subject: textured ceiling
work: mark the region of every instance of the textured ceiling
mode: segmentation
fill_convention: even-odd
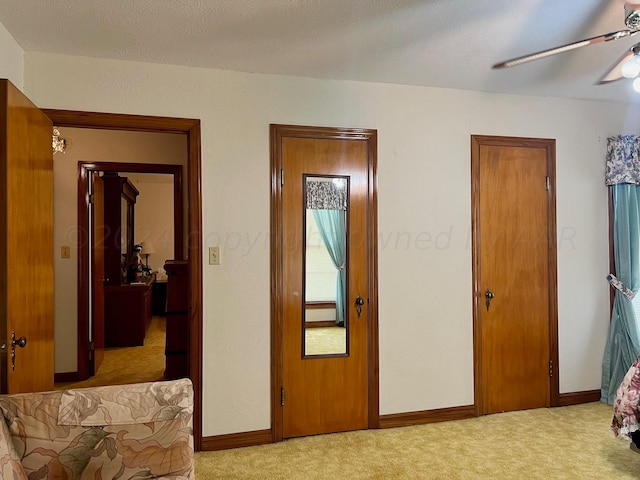
[[[640,94],[633,93],[629,79],[598,87],[594,84],[616,60],[637,41],[637,37],[603,43],[501,71],[491,70],[491,64],[513,57],[624,28],[624,0],[208,0],[0,0],[0,21],[25,51],[44,52],[311,77],[419,85],[532,95],[640,102]]]

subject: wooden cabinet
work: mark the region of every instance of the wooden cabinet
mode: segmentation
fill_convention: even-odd
[[[152,316],[152,295],[151,278],[147,283],[131,284],[127,283],[125,264],[133,252],[134,234],[134,216],[136,199],[139,192],[127,178],[114,173],[106,173],[102,176],[104,196],[104,219],[103,238],[94,240],[102,243],[104,250],[104,297],[105,301],[104,330],[104,346],[108,348],[136,346],[143,345],[146,332]]]
[[[105,287],[105,347],[121,347],[140,346],[144,344],[145,335],[152,318],[152,287],[150,282],[149,284],[131,284],[112,287]]]
[[[168,275],[166,311],[166,339],[165,354],[166,358],[165,379],[171,379],[189,377],[189,347],[188,298],[189,289],[188,274],[188,261],[169,260],[165,263],[164,268]]]
[[[159,281],[155,279],[152,285],[153,295],[152,304],[152,314],[159,316],[166,316],[167,287],[167,281],[163,280]]]
[[[104,188],[104,240],[105,286],[118,286],[126,283],[126,276],[123,272],[123,261],[126,263],[133,251],[134,237],[134,216],[136,199],[139,193],[127,177],[120,177],[117,173],[113,174],[105,173],[102,177]]]

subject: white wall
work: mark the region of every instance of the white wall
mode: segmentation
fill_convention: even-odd
[[[22,89],[23,85],[24,57],[24,51],[14,39],[4,26],[0,22],[0,78],[5,78],[11,81],[17,88]]]
[[[638,111],[630,111],[625,105],[547,98],[497,95],[444,89],[320,80],[40,54],[26,54],[25,91],[38,105],[55,108],[188,117],[202,119],[202,185],[204,246],[222,246],[222,266],[204,265],[204,388],[203,432],[205,436],[270,428],[270,416],[269,151],[269,123],[278,123],[373,128],[378,130],[379,203],[380,411],[387,414],[473,404],[473,376],[470,225],[470,134],[509,135],[557,138],[557,186],[560,390],[566,392],[600,389],[600,362],[608,325],[608,286],[603,277],[608,273],[607,200],[603,179],[606,136],[637,131],[637,124],[625,124],[625,118],[638,119]]]
[[[149,256],[148,262],[153,271],[163,268],[166,260],[175,259],[174,250],[174,232],[173,197],[174,191],[172,175],[135,175],[125,174],[132,182],[139,192],[135,208],[135,243],[149,242],[153,244],[155,252]],[[164,176],[165,182],[152,180]],[[186,145],[183,155],[186,159]],[[143,261],[145,257],[143,248]]]
[[[54,253],[55,299],[55,373],[75,372],[77,368],[77,224],[77,186],[78,161],[138,163],[185,164],[187,152],[185,135],[100,130],[60,127],[61,137],[68,139],[68,147],[65,153],[54,154]],[[63,259],[60,254],[62,246],[71,246],[71,259]],[[173,209],[168,214],[169,221],[173,220]],[[37,105],[43,107],[44,103],[35,101]]]

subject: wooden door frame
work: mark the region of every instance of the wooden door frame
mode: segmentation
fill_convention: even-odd
[[[480,228],[480,146],[503,146],[537,148],[545,150],[550,187],[548,193],[547,241],[549,248],[548,273],[549,291],[549,352],[552,365],[550,370],[553,374],[550,380],[550,406],[559,406],[560,402],[559,386],[558,349],[558,315],[557,292],[557,235],[556,214],[555,139],[475,135],[471,135],[471,163],[472,261],[473,295],[474,382],[475,416],[481,416],[484,410],[483,400],[482,359],[482,327],[479,314],[484,306],[484,297],[481,291],[481,267],[480,263],[481,253]]]
[[[104,323],[105,303],[105,286],[104,255],[105,251],[104,244],[104,180],[96,173],[87,175],[87,194],[90,188],[92,197],[86,196],[86,215],[78,218],[78,226],[82,218],[87,222],[86,231],[91,233],[91,242],[88,246],[88,255],[77,255],[78,263],[86,257],[89,267],[88,280],[90,287],[91,307],[87,311],[87,324],[90,318],[92,333],[93,348],[89,348],[90,352],[88,362],[89,376],[94,375],[104,359],[105,347],[104,343],[105,335]],[[96,331],[97,304],[101,310],[101,321],[102,331],[100,336]],[[96,249],[96,239],[100,234],[101,238],[101,248]],[[80,349],[77,349],[77,364],[81,364]],[[95,302],[98,290],[101,294],[100,303]],[[77,308],[78,323],[83,312]],[[100,252],[101,261],[96,261],[96,252]],[[98,184],[101,195],[96,194]],[[88,198],[94,198],[91,203]],[[98,227],[102,229],[98,233]]]
[[[173,217],[174,231],[174,260],[184,260],[182,165],[129,163],[119,162],[78,162],[78,218],[77,222],[78,242],[78,310],[77,366],[76,381],[86,380],[90,375],[90,362],[89,321],[91,317],[89,310],[89,283],[85,283],[85,279],[89,279],[90,253],[93,247],[93,236],[89,242],[87,233],[91,229],[88,221],[90,208],[89,195],[89,186],[92,173],[96,172],[125,173],[166,174],[173,176],[173,197],[174,213]]]
[[[189,324],[190,328],[189,355],[190,378],[193,383],[194,391],[194,444],[196,451],[201,450],[202,436],[202,336],[203,326],[202,297],[202,211],[201,184],[201,131],[199,119],[163,117],[48,109],[41,109],[57,127],[68,127],[130,131],[183,134],[187,135],[187,203],[188,207],[187,224],[187,248],[189,264]]]
[[[378,339],[378,291],[377,208],[377,131],[369,129],[339,128],[270,124],[271,189],[270,215],[271,237],[270,255],[271,265],[271,442],[283,441],[283,410],[281,404],[281,389],[283,385],[284,371],[283,346],[284,300],[283,281],[284,277],[283,266],[284,257],[282,232],[283,216],[282,207],[283,203],[281,179],[282,161],[281,163],[282,139],[286,137],[346,140],[365,140],[368,146],[367,171],[368,181],[367,202],[368,206],[367,217],[368,230],[367,236],[369,272],[367,277],[370,315],[368,333],[368,428],[379,428],[379,362]]]

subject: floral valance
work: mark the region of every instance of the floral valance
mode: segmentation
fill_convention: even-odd
[[[607,144],[606,169],[605,177],[607,186],[618,184],[640,184],[640,137],[633,135],[621,135],[613,137],[609,137]]]
[[[307,177],[306,186],[306,208],[318,210],[346,210],[347,202],[347,195],[346,180],[341,178],[336,179],[336,181],[328,180],[312,180]]]

